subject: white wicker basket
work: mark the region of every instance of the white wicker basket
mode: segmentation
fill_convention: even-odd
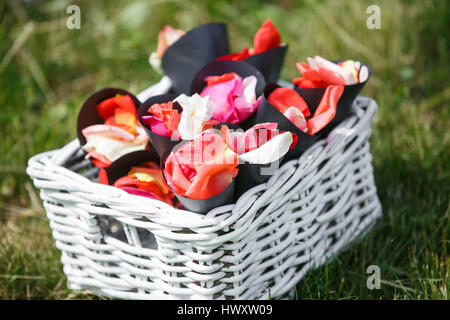
[[[365,97],[358,97],[353,106],[352,115],[332,131],[327,138],[317,142],[301,158],[284,164],[269,181],[248,191],[234,204],[217,208],[205,215],[175,209],[159,201],[128,194],[120,189],[96,183],[98,169],[84,159],[77,139],[60,149],[36,155],[29,160],[27,171],[41,195],[57,247],[62,253],[61,259],[70,288],[77,290],[89,290],[102,296],[131,299],[266,299],[283,297],[290,293],[308,270],[319,266],[343,248],[364,235],[381,216],[381,208],[376,192],[368,140],[371,134],[371,121],[377,109],[375,101]],[[149,96],[166,92],[171,83],[165,77],[161,82],[137,96],[142,100]]]

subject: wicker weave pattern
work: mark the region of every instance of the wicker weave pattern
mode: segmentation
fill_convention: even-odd
[[[32,178],[36,187],[41,189],[41,195],[57,247],[63,253],[61,258],[71,289],[87,289],[101,295],[129,299],[266,299],[270,296],[277,299],[290,292],[307,271],[324,263],[326,258],[331,258],[340,250],[365,234],[381,216],[381,208],[376,192],[368,140],[371,133],[371,121],[377,109],[376,103],[369,98],[358,97],[353,107],[353,115],[331,132],[327,138],[318,142],[299,159],[290,161],[281,167],[269,181],[246,192],[235,204],[217,208],[205,215],[174,209],[162,202],[128,194],[120,189],[94,183],[99,170],[84,159],[76,139],[61,149],[40,154],[30,159],[27,172]],[[115,236],[112,230],[118,226],[119,230]]]

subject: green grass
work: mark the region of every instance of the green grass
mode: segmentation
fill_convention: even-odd
[[[25,173],[28,158],[37,153],[61,147],[76,137],[75,126],[77,113],[84,99],[95,90],[108,86],[122,87],[136,93],[158,80],[160,76],[147,63],[149,53],[155,49],[157,33],[165,23],[187,30],[199,24],[214,21],[228,22],[234,52],[251,45],[253,35],[264,19],[270,17],[290,46],[281,78],[289,80],[298,75],[294,64],[316,54],[332,59],[349,58],[361,60],[373,68],[374,74],[362,93],[376,99],[380,107],[374,122],[371,143],[378,194],[383,206],[383,218],[365,239],[351,247],[325,266],[311,272],[297,285],[297,297],[301,299],[449,299],[450,172],[449,87],[448,76],[450,63],[448,29],[450,22],[450,6],[447,1],[294,1],[286,0],[275,2],[215,0],[190,2],[180,1],[74,1],[81,6],[81,30],[68,30],[65,26],[66,8],[73,1],[19,1],[9,0],[0,4],[0,299],[85,299],[98,297],[68,290],[58,251],[54,246],[49,226],[38,195]],[[366,7],[377,3],[381,9],[381,30],[366,29]],[[380,290],[368,290],[366,268],[370,265],[379,265],[382,281]]]

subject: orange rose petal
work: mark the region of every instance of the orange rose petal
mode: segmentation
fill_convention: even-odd
[[[137,177],[139,181],[139,177],[136,176],[136,174],[141,173],[145,173],[152,177],[153,178],[155,183],[157,183],[158,187],[160,188],[162,192],[166,193],[170,190],[169,189],[163,178],[161,171],[159,167],[154,169],[150,168],[142,167],[132,167],[128,175],[132,177]]]
[[[114,112],[114,122],[117,124],[123,124],[132,127],[134,127],[137,119],[134,113],[131,113],[125,110],[120,108],[116,108]]]
[[[226,182],[231,183],[230,176],[233,178],[237,173],[239,161],[236,153],[227,148],[222,137],[214,133],[205,133],[197,139],[184,145],[174,153],[170,154],[166,161],[166,166],[165,173],[169,184],[179,195],[195,199],[204,199],[215,195],[223,191],[226,187]],[[191,168],[195,174],[189,180],[185,175],[191,173],[186,168]],[[211,181],[218,182],[212,184]],[[212,177],[215,177],[212,181]]]
[[[137,111],[134,103],[132,99],[129,95],[122,96],[118,95],[118,96],[106,99],[97,105],[97,111],[100,116],[105,120],[113,116],[116,108],[120,108],[133,114],[137,115]]]

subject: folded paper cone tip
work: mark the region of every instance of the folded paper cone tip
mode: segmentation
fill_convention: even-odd
[[[196,73],[209,63],[214,61],[219,57],[229,53],[229,48],[227,26],[223,23],[209,23],[197,27],[189,31],[170,46],[165,52],[162,58],[162,68],[171,81],[175,92],[179,94],[184,93],[189,95],[190,85]]]
[[[278,47],[271,49],[261,53],[253,55],[241,61],[250,64],[259,70],[263,75],[267,83],[268,82],[277,82],[282,68],[286,53],[288,48],[288,44],[283,44]]]

